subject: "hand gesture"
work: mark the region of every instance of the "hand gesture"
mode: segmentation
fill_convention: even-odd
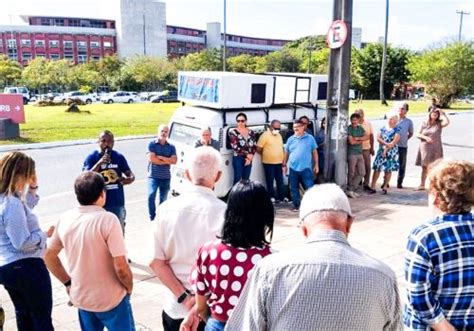
[[[432,139],[430,137],[426,137],[425,140],[427,143],[432,143]]]
[[[55,230],[55,226],[51,226],[46,233],[47,234],[47,238],[53,237],[52,236]]]
[[[111,158],[109,154],[108,153],[104,153],[104,154],[99,161],[101,165],[102,164],[106,164],[111,162]]]
[[[197,312],[196,308],[193,308],[184,319],[180,326],[180,327],[179,331],[196,331],[200,322],[200,319],[197,313]]]

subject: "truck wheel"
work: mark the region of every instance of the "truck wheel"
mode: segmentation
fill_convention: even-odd
[[[92,100],[91,99],[87,99],[85,103],[87,104],[91,104],[92,102]]]
[[[133,103],[133,100],[131,99],[129,100],[128,101],[129,104]]]
[[[110,98],[107,102],[108,104],[112,104],[113,102],[112,98],[111,100]]]

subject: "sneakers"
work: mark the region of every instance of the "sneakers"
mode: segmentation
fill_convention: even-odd
[[[402,184],[397,184],[397,188],[399,189],[403,189],[403,188]]]
[[[285,197],[283,200],[283,202],[287,203],[292,202],[287,198]]]
[[[353,191],[347,191],[346,193],[347,197],[352,198],[359,198],[357,197],[361,196]]]

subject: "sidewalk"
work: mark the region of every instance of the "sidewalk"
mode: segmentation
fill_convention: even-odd
[[[405,302],[403,280],[403,255],[408,233],[416,225],[429,219],[431,214],[427,206],[427,197],[426,192],[413,191],[416,184],[414,179],[409,178],[406,184],[412,188],[408,187],[402,190],[391,188],[388,195],[383,195],[379,192],[374,195],[364,195],[359,198],[350,200],[353,211],[356,219],[349,237],[349,242],[355,247],[387,263],[395,272],[399,281],[401,298]],[[153,275],[148,267],[153,255],[153,224],[144,217],[133,217],[143,214],[145,210],[128,206],[130,217],[127,221],[127,235],[126,239],[130,257],[133,261],[131,265],[134,276],[134,292],[132,296],[132,304],[137,330],[162,330],[161,323],[162,300],[165,289]],[[305,243],[298,227],[298,215],[290,210],[290,205],[280,205],[277,210],[277,215],[272,246],[279,251]],[[76,309],[67,305],[68,299],[63,285],[53,279],[53,317],[56,330],[79,330],[78,318]],[[0,296],[6,315],[5,330],[16,330],[13,307],[5,290],[1,289]]]

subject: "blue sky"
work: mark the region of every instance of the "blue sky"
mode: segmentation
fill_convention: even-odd
[[[313,34],[325,34],[332,19],[332,0],[227,0],[227,32],[251,36],[287,39],[294,39]],[[463,38],[472,40],[474,36],[474,1],[440,0],[390,0],[389,43],[418,50],[431,46],[436,43],[451,38],[458,38],[459,16],[455,10],[469,11],[472,15],[464,16],[463,29]],[[14,15],[39,15],[113,18],[110,8],[119,0],[0,0],[0,25],[10,24],[10,15],[12,15],[12,24],[19,23]],[[223,0],[167,0],[167,24],[205,29],[207,22],[223,20]],[[354,0],[353,9],[353,26],[362,27],[362,41],[377,41],[383,34],[385,6],[385,0]]]

